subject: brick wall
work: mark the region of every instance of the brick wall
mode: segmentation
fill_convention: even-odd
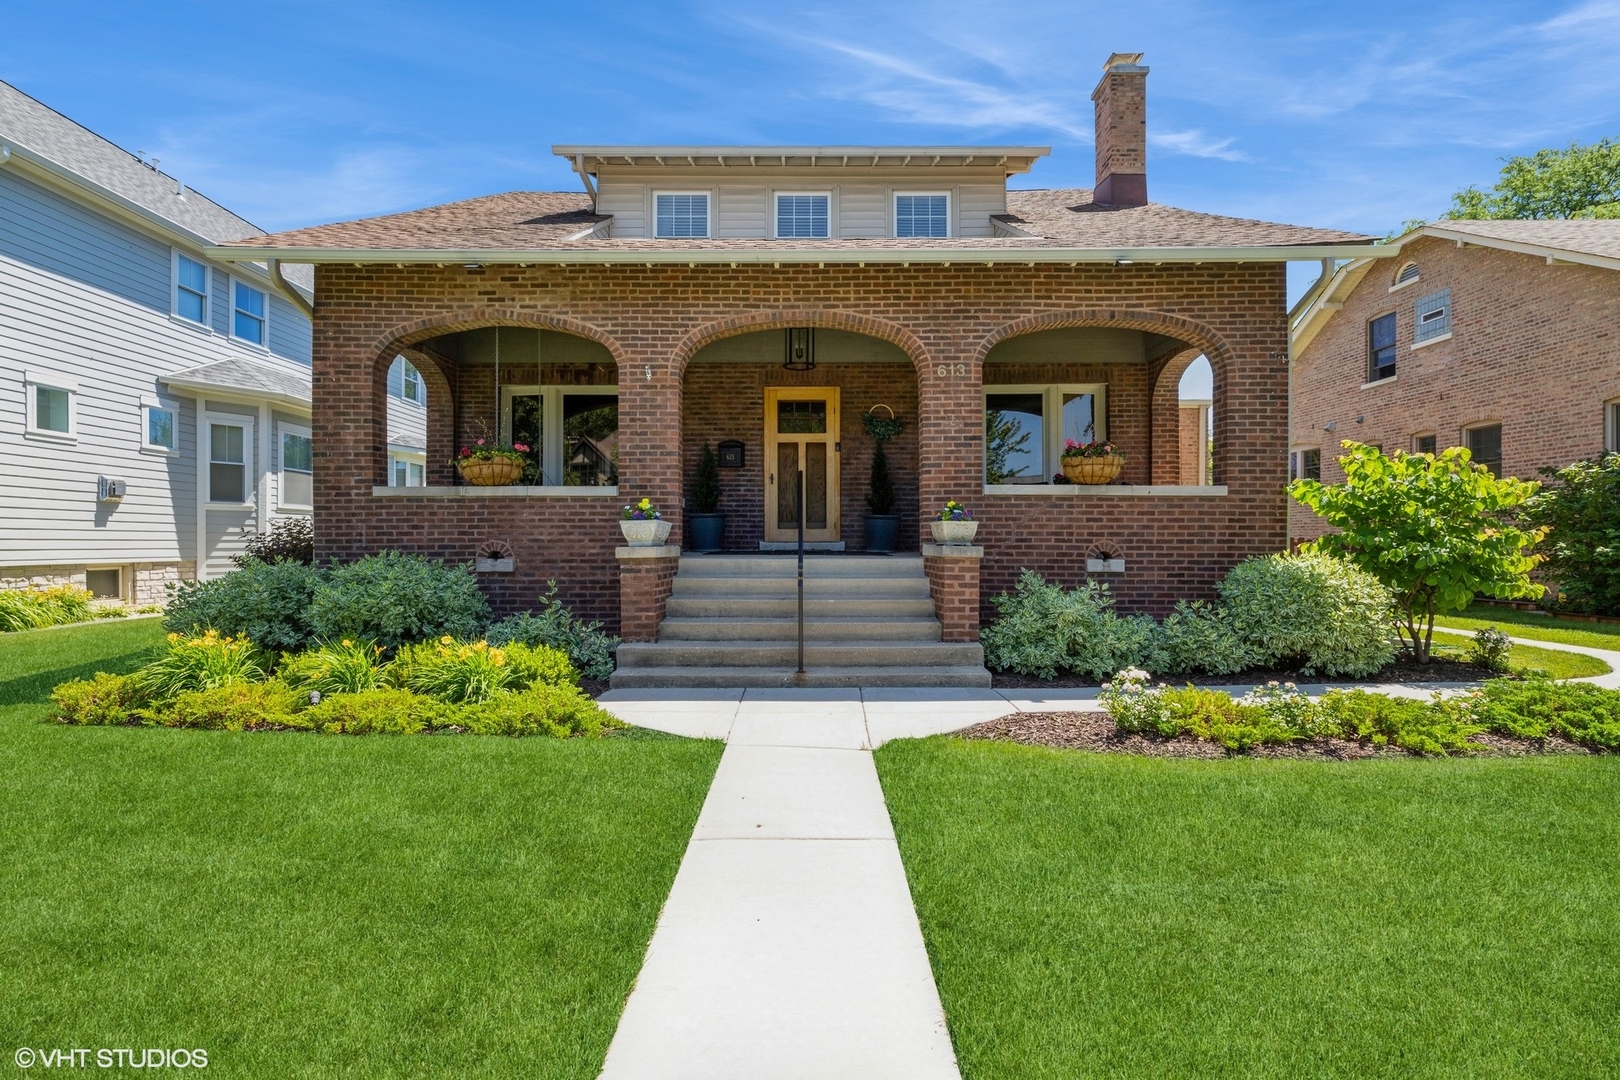
[[[1436,433],[1438,449],[1463,444],[1463,429],[1479,423],[1501,422],[1504,474],[1533,479],[1541,466],[1559,466],[1603,452],[1603,402],[1620,396],[1620,273],[1593,267],[1545,264],[1545,259],[1427,237],[1405,247],[1402,256],[1374,264],[1335,315],[1295,361],[1292,446],[1321,449],[1323,482],[1343,481],[1336,459],[1343,439],[1381,445],[1386,451],[1411,450],[1415,434]],[[1367,387],[1367,320],[1392,311],[1397,315],[1398,358],[1396,379]],[[1416,300],[1445,287],[1452,291],[1451,338],[1412,349]],[[1319,518],[1295,504],[1289,514],[1294,538],[1312,539],[1323,531]],[[1409,259],[1419,266],[1419,281],[1390,292],[1394,275]]]
[[[665,614],[667,601],[672,592],[674,578],[678,570],[679,559],[675,557],[629,558],[619,560],[619,631],[624,641],[632,642],[651,642],[657,640],[657,629]]]
[[[945,641],[977,641],[982,619],[980,589],[980,558],[925,556],[923,561],[941,628],[941,638]]]
[[[914,365],[916,484],[908,519],[955,497],[979,509],[985,547],[984,595],[1009,585],[1022,565],[1072,581],[1090,546],[1116,543],[1129,565],[1116,587],[1127,605],[1162,611],[1181,596],[1206,595],[1217,576],[1248,554],[1280,549],[1284,540],[1286,453],[1285,285],[1283,265],[918,266],[600,266],[546,267],[322,266],[317,268],[314,383],[317,552],[320,558],[350,558],[389,547],[466,560],[488,539],[511,544],[518,572],[488,585],[498,609],[527,605],[550,576],[580,612],[615,623],[617,507],[646,495],[659,503],[682,537],[682,500],[698,443],[681,435],[690,396],[697,417],[706,409],[686,375],[686,361],[704,344],[731,334],[802,324],[880,336],[908,353]],[[386,369],[393,356],[439,334],[497,323],[543,327],[586,336],[605,345],[618,365],[621,483],[617,497],[373,497],[386,464]],[[1230,496],[1192,499],[1041,495],[986,496],[982,488],[984,357],[996,342],[1023,333],[1090,324],[1167,334],[1208,355],[1215,373],[1216,462]],[[864,462],[847,462],[846,499],[864,496]],[[1154,382],[1153,430],[1173,445],[1177,423],[1157,423],[1162,373]],[[457,396],[448,376],[430,378],[429,401]],[[451,431],[430,416],[430,443],[449,445]]]

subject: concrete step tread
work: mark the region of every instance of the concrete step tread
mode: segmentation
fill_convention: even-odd
[[[689,666],[759,667],[797,663],[797,640],[784,639],[774,641],[670,640],[621,644],[617,656],[620,668]],[[805,650],[806,662],[821,666],[933,666],[955,664],[982,664],[983,650],[978,642],[947,642],[936,640],[807,640]]]
[[[805,676],[801,682],[792,666],[725,667],[681,666],[619,668],[610,681],[611,688],[738,687],[790,687],[799,685],[829,687],[991,687],[991,674],[980,664],[933,665],[917,667],[856,665],[812,666],[808,664]]]

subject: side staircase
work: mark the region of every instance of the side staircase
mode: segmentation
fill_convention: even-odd
[[[944,642],[920,556],[813,555],[805,557],[805,677],[797,677],[797,560],[792,554],[730,555],[683,555],[656,642],[622,643],[611,687],[790,687],[920,686],[987,687],[992,683],[978,642]]]

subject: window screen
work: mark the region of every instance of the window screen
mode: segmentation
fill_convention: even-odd
[[[1496,476],[1501,476],[1502,456],[1502,433],[1500,424],[1469,429],[1466,433],[1466,444],[1471,454],[1473,463],[1486,466]]]
[[[657,194],[655,198],[656,236],[663,238],[702,238],[708,236],[708,194]]]
[[[922,195],[895,195],[895,236],[900,237],[945,237],[949,236],[948,219],[948,196],[943,194]]]
[[[777,196],[777,236],[783,238],[825,238],[829,236],[829,196],[820,194],[784,194]]]
[[[1391,313],[1368,321],[1368,376],[1367,381],[1371,382],[1395,376],[1396,372],[1397,347],[1396,342],[1396,314]]]
[[[96,598],[122,599],[121,578],[121,569],[116,568],[90,569],[86,571],[86,587]]]
[[[1415,305],[1415,321],[1414,342],[1419,343],[1443,336],[1450,332],[1450,289],[1443,289],[1420,298]]]

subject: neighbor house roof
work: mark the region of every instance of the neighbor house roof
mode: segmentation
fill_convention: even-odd
[[[1028,172],[1035,160],[1050,154],[1050,147],[1014,146],[686,146],[553,145],[552,152],[591,173],[602,167],[706,168],[777,167],[846,168],[857,169],[999,167],[1007,174]]]
[[[1451,220],[1445,219],[1415,229],[1384,246],[1395,256],[1406,247],[1424,238],[1438,238],[1459,244],[1493,248],[1543,258],[1550,265],[1560,263],[1585,265],[1620,271],[1620,219]],[[1370,259],[1358,258],[1337,267],[1327,280],[1307,292],[1291,314],[1291,345],[1296,357],[1335,315],[1373,264]]]
[[[592,213],[589,195],[570,192],[512,192],[380,217],[307,228],[230,242],[210,251],[224,258],[280,258],[297,262],[729,262],[1074,261],[1154,260],[1158,261],[1279,260],[1321,257],[1327,250],[1345,248],[1345,255],[1377,255],[1369,236],[1204,214],[1165,206],[1118,207],[1093,204],[1089,190],[1007,191],[1008,213],[994,218],[999,235],[979,238],[837,238],[828,240],[615,238],[603,235],[610,218]]]
[[[228,359],[181,370],[161,377],[161,381],[174,389],[194,392],[204,396],[214,393],[263,399],[281,403],[308,412],[311,406],[311,384],[309,379],[275,365],[244,358],[233,357]]]

